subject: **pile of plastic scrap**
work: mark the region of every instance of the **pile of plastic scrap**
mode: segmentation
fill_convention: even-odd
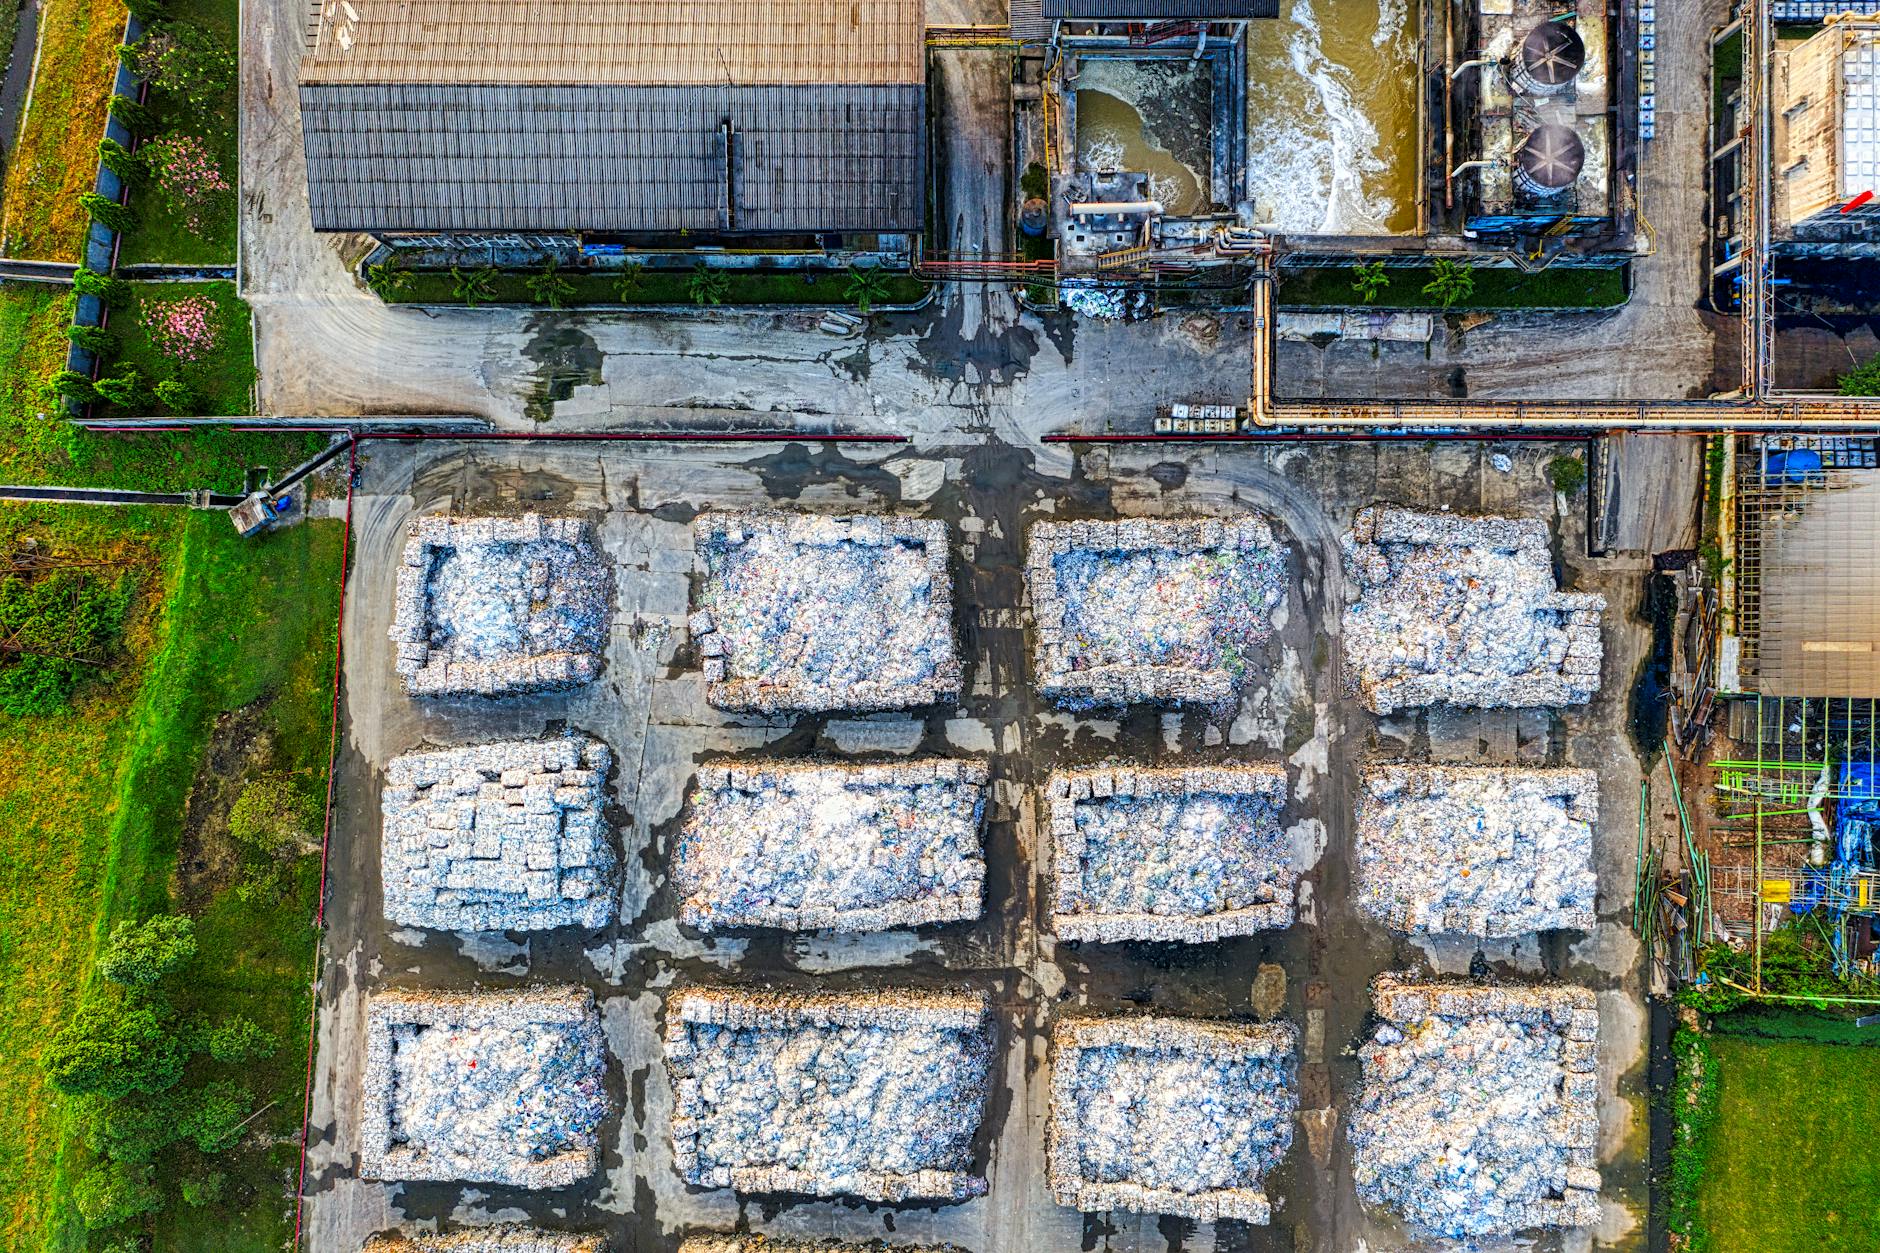
[[[991,1040],[988,1002],[981,994],[938,994],[892,991],[844,995],[769,993],[700,988],[676,994],[666,1002],[666,1061],[674,1092],[672,1128],[676,1166],[689,1184],[748,1192],[792,1192],[823,1196],[852,1195],[875,1201],[958,1201],[985,1194],[985,1179],[971,1173],[973,1139],[983,1116],[989,1082]]]
[[[678,1253],[967,1253],[953,1244],[894,1245],[890,1246],[879,1241],[855,1242],[832,1239],[774,1237],[752,1234],[712,1234],[689,1237],[679,1247]]]
[[[986,761],[920,758],[867,764],[835,764],[752,761],[701,767],[676,846],[673,866],[682,922],[704,931],[735,926],[859,932],[979,917],[986,871],[979,837],[988,767]]]
[[[1228,520],[1200,518],[1039,523],[1032,528],[1027,555],[1027,583],[1036,630],[1036,683],[1041,694],[1071,709],[1154,701],[1217,704],[1231,699],[1247,676],[1256,650],[1272,636],[1274,616],[1286,598],[1290,550],[1276,540],[1270,523],[1258,514]]]
[[[1344,544],[1347,568],[1360,593],[1344,612],[1342,638],[1347,664],[1360,694],[1375,713],[1440,704],[1473,707],[1556,706],[1587,703],[1598,690],[1603,653],[1599,625],[1606,602],[1602,596],[1556,591],[1548,530],[1540,520],[1462,516],[1375,504],[1359,511]]]
[[[1062,306],[1084,317],[1105,320],[1140,317],[1146,315],[1150,307],[1148,292],[1115,285],[1095,285],[1066,283],[1059,288],[1059,301]]]
[[[1177,768],[1109,767],[1053,773],[1046,786],[1054,895],[1051,929],[1062,939],[1103,941],[1148,940],[1199,943],[1291,925],[1297,876],[1281,821],[1287,790],[1285,771],[1276,765]]]
[[[1506,938],[1554,929],[1591,930],[1595,923],[1597,877],[1593,864],[1593,833],[1598,814],[1597,774],[1583,770],[1459,767],[1382,763],[1364,770],[1357,809],[1355,897],[1359,907],[1394,928],[1408,932]]]
[[[703,587],[689,629],[702,659],[708,701],[720,709],[755,713],[893,709],[934,703],[958,696],[962,671],[953,631],[947,535],[944,523],[899,517],[752,512],[702,514],[693,525]]]
[[[1290,1024],[1239,1024],[1164,1017],[1070,1018],[1054,1026],[1048,1152],[1050,1184],[1059,1204],[1091,1213],[1119,1209],[1207,1220],[1229,1218],[1264,1225],[1271,1216],[1263,1178],[1289,1151],[1297,1101],[1295,1032]]]
[[[408,754],[389,761],[382,793],[382,877],[386,916],[393,924],[456,931],[529,931],[565,926],[603,927],[614,918],[617,859],[603,818],[604,783],[612,758],[600,741],[571,734],[544,740],[503,742]]]
[[[374,1179],[479,1181],[531,1188],[565,1187],[592,1174],[598,1162],[597,1130],[610,1105],[604,1087],[605,1043],[592,994],[583,988],[563,987],[500,993],[381,992],[368,1004],[360,1174]]]
[[[527,514],[519,518],[455,518],[431,516],[413,520],[396,583],[396,617],[389,636],[397,646],[395,668],[413,695],[494,695],[562,689],[591,681],[598,674],[613,612],[613,579],[610,561],[593,544],[589,525],[580,520]]]
[[[1420,983],[1386,974],[1373,985],[1379,1027],[1359,1052],[1363,1083],[1348,1126],[1358,1195],[1366,1204],[1384,1205],[1422,1228],[1451,1239],[1501,1237],[1536,1228],[1587,1226],[1598,1220],[1597,1007],[1592,991],[1566,986],[1515,987],[1454,983]]]
[[[606,1241],[602,1235],[553,1232],[517,1226],[504,1225],[470,1229],[444,1234],[390,1234],[373,1237],[364,1246],[362,1253],[605,1253]]]

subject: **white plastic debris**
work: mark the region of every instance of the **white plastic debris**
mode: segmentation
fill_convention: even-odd
[[[571,734],[546,740],[502,742],[403,755],[388,762],[382,798],[381,862],[386,918],[396,925],[465,932],[543,930],[562,926],[603,927],[614,918],[617,857],[603,815],[604,783],[612,755],[600,741]]]
[[[380,992],[368,1002],[360,1174],[372,1179],[477,1181],[532,1188],[564,1187],[592,1174],[598,1163],[597,1128],[608,1112],[603,1035],[591,992],[567,987],[499,993]]]
[[[553,1232],[508,1225],[500,1225],[439,1234],[424,1233],[379,1235],[368,1240],[360,1253],[606,1253],[606,1239],[600,1235]]]
[[[1382,763],[1364,770],[1357,805],[1355,899],[1361,909],[1398,930],[1429,934],[1449,933],[1492,938],[1514,937],[1552,929],[1591,930],[1596,921],[1597,876],[1593,866],[1593,833],[1598,814],[1597,774],[1582,770],[1453,767]]]
[[[412,695],[500,695],[567,688],[591,681],[598,674],[612,614],[612,569],[583,520],[526,514],[519,518],[453,518],[434,516],[413,519],[396,586],[396,617],[389,635],[397,647],[395,669]]]
[[[1176,768],[1110,767],[1054,773],[1047,782],[1048,823],[1052,839],[1053,931],[1061,939],[1102,941],[1149,940],[1199,943],[1291,925],[1297,876],[1280,820],[1286,796],[1286,777],[1280,766]]]
[[[1254,652],[1273,635],[1273,617],[1285,600],[1290,550],[1275,539],[1270,523],[1258,514],[1228,520],[1200,518],[1041,523],[1031,529],[1027,557],[1027,586],[1036,629],[1035,680],[1041,694],[1071,709],[1155,701],[1218,704],[1231,698],[1248,676]]]
[[[961,665],[953,633],[947,533],[944,523],[897,517],[758,513],[704,513],[693,524],[702,585],[689,629],[700,654],[710,704],[722,709],[757,713],[900,709],[952,699],[960,690]]]
[[[1061,305],[1082,316],[1101,320],[1140,317],[1148,312],[1150,305],[1148,292],[1112,285],[1076,285],[1068,283],[1059,288],[1059,300]]]
[[[1360,595],[1344,612],[1342,640],[1347,664],[1365,703],[1377,713],[1438,704],[1493,708],[1583,704],[1598,691],[1603,654],[1599,625],[1606,602],[1603,596],[1556,591],[1547,527],[1537,520],[1461,516],[1376,505],[1360,510],[1344,543],[1347,570]]]
[[[705,931],[734,926],[858,932],[979,917],[986,871],[979,835],[987,762],[921,758],[859,765],[745,761],[701,767],[673,857],[682,922]]]
[[[710,1188],[855,1196],[874,1201],[962,1200],[985,1194],[985,1179],[971,1173],[973,1139],[983,1115],[988,1088],[991,1044],[988,1005],[983,995],[900,992],[803,995],[700,989],[677,994],[667,1001],[666,1059],[674,1095],[672,1126],[675,1162],[686,1182]]]
[[[1354,1183],[1362,1202],[1385,1206],[1422,1228],[1452,1240],[1507,1236],[1535,1228],[1586,1226],[1598,1220],[1597,1009],[1593,992],[1565,986],[1513,987],[1456,983],[1417,983],[1387,974],[1373,985],[1380,1025],[1359,1052],[1363,1083],[1350,1120]]]
[[[1264,1225],[1271,1216],[1263,1180],[1290,1148],[1297,1098],[1294,1031],[1290,1024],[1249,1025],[1163,1017],[1105,1018],[1072,1017],[1054,1026],[1048,1152],[1050,1182],[1058,1204],[1089,1212],[1122,1209],[1212,1221],[1224,1217]]]

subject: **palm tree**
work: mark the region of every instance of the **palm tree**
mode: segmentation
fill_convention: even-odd
[[[701,307],[721,305],[729,289],[729,278],[724,272],[701,261],[695,265],[688,281],[688,292],[694,304]]]
[[[1422,289],[1422,294],[1439,300],[1443,309],[1447,310],[1458,301],[1468,299],[1474,292],[1474,280],[1472,271],[1460,263],[1437,257],[1432,262],[1432,278]]]
[[[867,315],[874,303],[886,296],[887,286],[885,277],[878,266],[859,267],[851,265],[848,269],[846,297],[856,305],[860,314]]]
[[[366,269],[365,279],[368,286],[380,299],[389,303],[409,292],[411,285],[411,276],[403,261],[397,253],[392,253],[385,262],[369,265]]]
[[[544,303],[555,309],[562,309],[576,290],[574,284],[561,274],[559,258],[551,254],[546,261],[542,270],[527,280],[527,285],[533,299],[538,303]]]
[[[634,304],[643,289],[646,266],[642,262],[630,261],[623,265],[619,273],[617,291],[622,304]]]
[[[1390,285],[1390,280],[1384,269],[1384,264],[1381,259],[1370,263],[1355,263],[1350,267],[1353,277],[1351,285],[1353,290],[1359,294],[1365,304],[1373,303],[1379,294]]]
[[[494,267],[486,266],[466,272],[453,265],[449,271],[452,282],[452,295],[466,305],[473,308],[480,304],[494,299],[497,273]]]

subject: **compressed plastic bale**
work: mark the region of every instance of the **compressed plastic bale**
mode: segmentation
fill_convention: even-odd
[[[555,1232],[510,1225],[500,1225],[447,1233],[381,1234],[368,1239],[360,1253],[606,1253],[607,1241],[602,1235]]]
[[[872,765],[760,762],[702,773],[690,794],[673,861],[682,921],[702,930],[739,926],[860,932],[978,917],[982,908],[985,866],[980,839],[988,764],[921,758]]]
[[[707,513],[694,522],[695,547],[701,574],[699,601],[688,623],[705,672],[708,702],[718,708],[753,713],[885,710],[925,705],[957,697],[963,670],[952,628],[952,592],[947,570],[947,530],[942,522],[898,517],[846,517],[766,511],[741,514]]]
[[[760,1235],[711,1234],[688,1237],[679,1247],[678,1253],[967,1253],[953,1244],[889,1245],[879,1240],[849,1241],[834,1239],[800,1239]]]
[[[1041,694],[1069,708],[1086,708],[1148,702],[1218,704],[1229,700],[1246,679],[1252,654],[1272,636],[1274,616],[1285,602],[1291,550],[1275,538],[1270,522],[1257,514],[1230,519],[1151,519],[1036,524],[1030,533],[1025,574],[1035,627],[1034,680]]]
[[[1075,1016],[1059,1020],[1052,1034],[1050,1122],[1047,1141],[1050,1185],[1059,1204],[1093,1213],[1122,1209],[1211,1221],[1226,1217],[1263,1225],[1271,1216],[1263,1179],[1289,1151],[1297,1106],[1296,1037],[1290,1024],[1240,1024],[1155,1016],[1104,1018]]]
[[[674,1095],[672,1130],[675,1165],[689,1184],[748,1192],[791,1192],[822,1196],[851,1195],[874,1201],[957,1201],[984,1194],[985,1179],[972,1173],[972,1141],[983,1114],[990,1077],[991,1032],[987,1001],[982,995],[885,992],[846,995],[748,992],[730,989],[693,989],[669,997],[666,1008],[666,1064]]]

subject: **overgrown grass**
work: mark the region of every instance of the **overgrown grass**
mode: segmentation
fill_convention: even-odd
[[[127,15],[122,0],[45,0],[40,12],[38,65],[29,106],[7,168],[0,244],[10,257],[65,261],[80,261],[89,220],[77,197],[94,189],[98,150],[117,63],[115,49],[121,40]]]
[[[57,398],[48,393],[47,380],[64,366],[72,298],[69,293],[40,285],[0,283],[0,480],[12,483],[70,484],[155,490],[212,489],[230,493],[241,490],[246,466],[291,467],[321,446],[320,436],[282,436],[209,430],[155,435],[91,434],[60,419]],[[238,323],[244,344],[249,332],[245,309]],[[252,364],[239,363],[243,378],[252,377]],[[126,312],[115,315],[121,332],[125,329]]]
[[[728,283],[721,302],[727,306],[795,304],[848,306],[847,276],[844,272],[760,271],[726,270]],[[575,288],[567,303],[572,306],[592,304],[691,305],[690,272],[645,271],[633,291],[623,298],[618,274],[571,271],[562,274]],[[448,271],[410,271],[408,290],[393,297],[395,303],[465,304],[453,291],[454,283]],[[494,280],[492,298],[480,303],[537,304],[528,288],[529,272],[500,272]],[[907,274],[884,275],[885,291],[877,303],[884,305],[912,304],[924,297],[928,284]]]
[[[193,265],[231,265],[235,262],[239,165],[236,143],[239,107],[239,81],[231,82],[217,109],[204,116],[159,88],[152,88],[148,101],[157,122],[158,137],[189,135],[202,139],[223,175],[236,194],[224,197],[221,213],[207,214],[199,226],[193,226],[163,196],[153,181],[132,196],[137,224],[123,237],[119,264],[163,263]],[[198,28],[215,36],[233,55],[238,48],[239,0],[168,0],[168,20]]]
[[[1456,301],[1451,311],[1544,308],[1607,308],[1623,304],[1628,297],[1624,269],[1548,269],[1532,275],[1515,268],[1473,268],[1474,290],[1469,299]],[[1435,271],[1422,266],[1386,267],[1389,283],[1368,307],[1353,287],[1350,267],[1317,267],[1283,268],[1275,299],[1281,307],[1367,307],[1382,309],[1437,309],[1441,303],[1423,294],[1422,288],[1432,280]]]
[[[1717,1037],[1709,1042],[1718,1076],[1719,1097],[1715,1133],[1698,1195],[1697,1214],[1709,1248],[1718,1252],[1755,1249],[1757,1253],[1812,1253],[1880,1247],[1880,1169],[1875,1163],[1870,1134],[1880,1116],[1880,1051],[1824,1044]]]
[[[60,1107],[37,1073],[39,1048],[76,1001],[93,953],[111,923],[169,907],[188,796],[220,713],[255,705],[274,746],[275,765],[323,781],[341,537],[335,523],[311,524],[245,541],[217,514],[30,506],[0,510],[0,535],[32,534],[58,546],[133,556],[144,587],[128,635],[129,655],[103,686],[83,696],[71,715],[0,723],[0,865],[0,1094],[11,1116],[0,1121],[0,1241],[7,1249],[80,1249],[83,1235],[69,1206],[70,1184],[83,1167],[83,1146],[65,1139]],[[190,1004],[248,1013],[286,1040],[281,1052],[248,1075],[261,1100],[280,1102],[256,1123],[256,1139],[287,1139],[296,1127],[314,937],[310,924],[315,868],[305,864],[286,900],[244,902],[230,889],[213,893],[199,917],[203,975],[189,989]],[[252,1139],[230,1154],[232,1189],[219,1207],[168,1214],[157,1226],[157,1249],[279,1248],[288,1198],[276,1152]]]
[[[107,323],[112,337],[105,374],[118,374],[126,365],[137,370],[147,386],[169,377],[182,381],[197,398],[196,412],[203,416],[241,416],[252,412],[251,398],[256,375],[249,311],[232,282],[154,283],[132,284],[132,303],[113,311]],[[164,305],[206,295],[215,303],[217,336],[214,348],[196,361],[184,361],[165,352],[149,335],[151,320]]]
[[[1673,1123],[1670,1174],[1665,1189],[1665,1216],[1668,1229],[1685,1242],[1683,1247],[1691,1253],[1699,1253],[1711,1247],[1699,1213],[1699,1201],[1715,1137],[1718,1101],[1718,1081],[1715,1057],[1707,1038],[1697,1031],[1681,1027],[1673,1034],[1672,1050],[1677,1072],[1670,1091]]]

